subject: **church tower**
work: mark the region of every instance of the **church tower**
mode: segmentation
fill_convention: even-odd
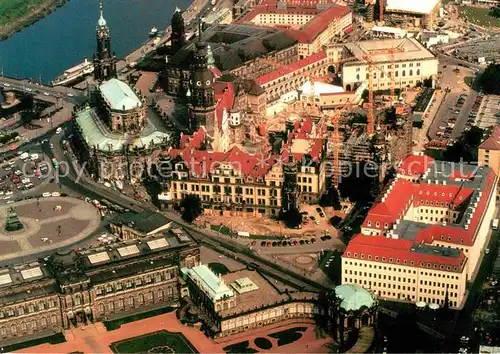
[[[171,25],[172,30],[171,35],[171,46],[172,50],[171,54],[173,55],[177,53],[184,45],[186,40],[185,33],[185,25],[181,10],[177,7],[172,18]]]
[[[109,80],[116,77],[116,58],[115,54],[111,52],[110,33],[109,28],[103,16],[103,4],[100,2],[100,15],[96,30],[97,46],[97,50],[94,56],[94,77],[96,81],[100,82]]]
[[[216,105],[214,87],[215,81],[215,77],[208,65],[208,46],[199,39],[197,43],[191,67],[191,73],[189,85],[189,96],[190,102],[189,106],[190,114],[190,120],[189,122],[190,130],[195,131],[201,126],[205,126],[207,132],[211,135],[214,130]],[[201,30],[201,22],[200,27]]]

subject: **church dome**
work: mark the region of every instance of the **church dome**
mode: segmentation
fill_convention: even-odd
[[[341,300],[340,306],[343,310],[348,311],[355,311],[359,310],[363,307],[371,308],[375,303],[375,299],[371,293],[360,286],[356,284],[343,284],[335,288],[335,293],[337,298]]]

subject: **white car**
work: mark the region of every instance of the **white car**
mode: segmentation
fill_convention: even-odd
[[[5,203],[8,204],[14,203],[14,201],[13,200],[9,200]]]
[[[45,192],[41,195],[44,197],[50,197],[52,194],[49,192]]]
[[[47,92],[42,93],[46,96],[50,96],[51,95]]]
[[[3,200],[7,200],[11,199],[11,196],[7,196],[3,197]]]
[[[53,197],[59,197],[60,195],[60,193],[58,192],[52,192],[51,195]]]
[[[33,90],[30,88],[26,88],[27,93],[28,92],[32,92]]]
[[[8,191],[4,194],[7,196],[9,196],[13,194],[13,192],[12,191]]]
[[[10,84],[6,83],[2,84],[6,87],[10,87]]]
[[[67,93],[68,98],[69,97],[73,97],[74,95],[71,93]]]

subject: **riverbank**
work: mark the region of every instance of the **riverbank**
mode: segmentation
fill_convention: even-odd
[[[22,30],[50,14],[57,8],[63,6],[67,0],[2,0],[0,3],[0,40],[5,40],[15,33]]]

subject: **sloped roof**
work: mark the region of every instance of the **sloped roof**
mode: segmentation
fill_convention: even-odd
[[[99,88],[104,99],[108,104],[112,110],[125,111],[134,109],[142,106],[142,102],[135,93],[130,87],[129,85],[117,79],[113,78],[108,81],[102,84],[101,84]]]
[[[493,131],[489,138],[486,139],[479,147],[479,149],[488,150],[500,150],[500,126],[496,126]]]

